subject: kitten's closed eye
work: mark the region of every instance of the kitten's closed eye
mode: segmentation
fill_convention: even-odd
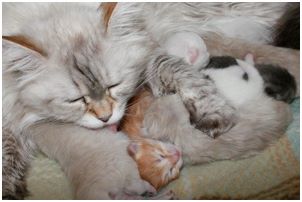
[[[107,87],[109,90],[118,86],[122,83],[121,82],[117,82],[119,83],[116,83]]]
[[[181,153],[175,146],[170,144],[148,139],[144,139],[143,141],[136,142],[132,142],[128,147],[128,152],[136,162],[138,166],[139,171],[142,178],[147,181],[151,184],[157,189],[159,189],[178,177],[182,163]]]

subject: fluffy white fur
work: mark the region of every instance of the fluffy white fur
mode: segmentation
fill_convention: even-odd
[[[146,58],[147,53],[150,52],[148,46],[144,49],[140,38],[126,41],[117,40],[105,34],[101,20],[101,14],[97,9],[97,4],[84,4],[71,3],[67,4],[45,3],[4,3],[3,35],[21,35],[27,38],[47,53],[47,58],[36,52],[9,41],[3,39],[3,104],[5,108],[3,112],[4,126],[11,127],[19,134],[24,126],[16,123],[25,123],[29,126],[31,122],[50,118],[63,121],[74,122],[82,126],[90,128],[98,128],[115,123],[122,117],[126,103],[133,93],[142,71],[142,58]],[[120,82],[120,85],[110,89],[110,93],[116,100],[111,118],[105,123],[90,114],[85,113],[85,108],[81,102],[67,103],[66,99],[75,99],[80,95],[71,80],[69,66],[72,66],[72,55],[75,55],[81,64],[88,65],[94,70],[94,75],[101,81],[103,86],[109,86]],[[32,118],[28,118],[23,114],[32,114]]]
[[[194,67],[199,69],[205,67],[209,62],[209,58],[210,56],[207,50],[207,48],[204,42],[199,35],[196,34],[191,32],[179,32],[169,37],[169,38],[163,45],[168,54],[176,56],[183,58],[189,64],[193,65]]]
[[[271,40],[272,27],[283,13],[287,3],[256,3],[252,2],[236,3],[200,3],[176,3],[134,4],[131,8],[140,6],[142,14],[146,20],[147,28],[154,38],[162,42],[168,39],[171,34],[181,31],[191,31],[200,34],[210,31],[217,33],[220,33],[229,37],[239,38],[256,43],[269,43]]]
[[[244,61],[236,59],[239,65],[235,65],[222,69],[208,69],[204,71],[206,75],[207,74],[213,79],[215,84],[221,94],[222,93],[234,106],[239,107],[245,105],[247,101],[254,99],[258,97],[264,96],[264,90],[263,81],[261,76],[255,67]],[[245,81],[242,77],[245,72],[248,76],[248,81]]]

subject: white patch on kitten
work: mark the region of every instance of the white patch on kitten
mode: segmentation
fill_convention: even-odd
[[[254,66],[253,56],[250,54],[246,55],[245,61],[237,59],[238,65],[232,65],[228,67],[220,68],[209,68],[203,69],[208,65],[210,58],[207,48],[203,40],[200,36],[195,33],[191,32],[180,32],[171,36],[167,41],[164,46],[167,51],[167,53],[176,56],[183,58],[188,64],[192,65],[192,67],[202,71],[202,72],[210,77],[214,82],[219,92],[227,98],[234,106],[238,107],[242,105],[249,100],[254,99],[259,96],[263,95],[263,80],[257,69]],[[247,74],[248,80],[243,79],[243,74]]]

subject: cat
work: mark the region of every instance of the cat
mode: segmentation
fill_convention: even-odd
[[[127,107],[126,116],[122,120],[119,126],[119,129],[126,134],[129,138],[131,142],[128,148],[128,152],[132,158],[136,161],[141,178],[147,181],[154,187],[158,190],[179,176],[180,170],[182,163],[181,152],[178,148],[171,144],[145,138],[141,135],[140,126],[143,119],[144,109],[152,103],[153,98],[150,94],[150,89],[144,90],[148,87],[145,87],[139,91],[129,102],[131,105]]]

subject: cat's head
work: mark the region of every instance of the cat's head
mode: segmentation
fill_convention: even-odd
[[[41,119],[50,119],[74,123],[89,128],[98,128],[118,122],[122,116],[128,99],[132,96],[137,86],[143,69],[140,65],[146,53],[145,49],[139,49],[140,45],[132,41],[113,40],[111,35],[105,32],[104,25],[101,21],[101,17],[97,10],[90,10],[83,7],[70,5],[68,9],[62,8],[57,3],[58,8],[53,11],[47,10],[45,14],[22,27],[19,33],[3,37],[2,41],[3,55],[3,76],[13,78],[18,94],[18,100],[27,109]]]
[[[182,165],[182,159],[180,150],[175,146],[171,144],[149,139],[144,139],[131,142],[128,148],[128,152],[132,158],[136,161],[140,175],[143,179],[147,181],[158,190],[160,188],[164,186],[171,181],[177,178],[180,173],[180,169]]]

